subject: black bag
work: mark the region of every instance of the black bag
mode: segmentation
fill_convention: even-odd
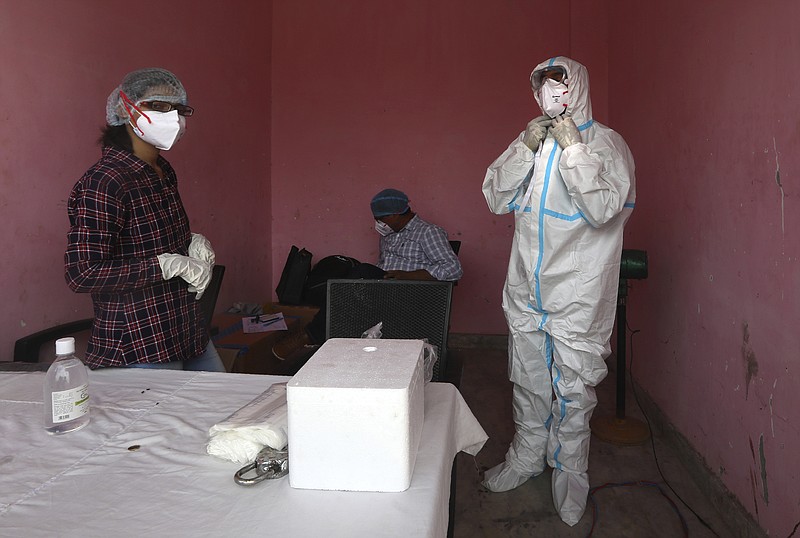
[[[332,255],[324,258],[317,262],[311,270],[306,281],[306,286],[304,295],[304,299],[306,303],[321,307],[325,307],[327,287],[327,280],[332,279],[347,278],[351,270],[360,264],[358,260],[346,256],[338,255]]]
[[[310,271],[311,265],[312,254],[306,250],[292,245],[278,285],[275,290],[280,304],[293,305],[301,304],[303,297],[303,293],[307,277]]]

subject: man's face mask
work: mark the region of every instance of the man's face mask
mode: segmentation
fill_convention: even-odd
[[[382,221],[376,219],[375,224],[375,230],[382,236],[387,236],[395,232],[389,225]]]
[[[542,108],[545,113],[552,118],[554,118],[564,113],[567,109],[569,102],[568,95],[569,97],[568,88],[563,82],[559,82],[549,78],[544,79],[540,92],[541,96]]]

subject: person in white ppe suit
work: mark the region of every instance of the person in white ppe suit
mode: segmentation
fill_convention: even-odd
[[[574,526],[584,513],[589,489],[588,466],[591,414],[597,402],[594,387],[606,376],[610,337],[614,322],[624,225],[632,211],[635,199],[634,161],[622,136],[592,118],[587,68],[570,58],[556,57],[539,64],[530,75],[535,99],[545,115],[535,118],[488,169],[481,187],[490,210],[496,214],[514,213],[515,230],[502,303],[509,328],[509,376],[513,386],[513,412],[516,432],[503,463],[485,472],[483,486],[494,492],[511,490],[544,471],[546,462],[552,469],[553,502],[563,521]]]

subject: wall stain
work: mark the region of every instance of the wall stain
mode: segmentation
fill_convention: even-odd
[[[773,145],[775,153],[775,162],[776,164],[775,179],[781,195],[781,227],[782,235],[785,235],[785,192],[781,180],[780,167],[779,163],[777,145],[775,137],[773,137]]]
[[[754,509],[757,520],[759,515],[758,511],[759,509],[758,505],[757,480],[757,476],[755,470],[757,463],[753,441],[751,436],[748,436],[748,441],[752,459],[754,465],[749,468],[749,472],[751,484],[751,492],[753,500]]]
[[[757,496],[756,487],[756,479],[754,470],[752,468],[750,469],[751,487],[755,512],[757,521],[759,521],[759,512]]]
[[[758,374],[758,363],[754,352],[750,344],[749,325],[745,322],[743,325],[743,341],[741,349],[746,370],[745,374],[746,388],[746,401],[749,396],[749,389],[752,379]]]
[[[760,437],[759,446],[759,455],[761,470],[761,476],[763,495],[764,500],[767,505],[769,504],[769,496],[767,482],[766,460],[764,452],[764,438],[763,433]]]
[[[752,437],[748,436],[748,439],[753,465],[749,470],[752,494],[756,515],[758,517],[758,490],[759,474],[761,483],[762,497],[766,505],[769,505],[769,497],[767,481],[766,460],[764,449],[764,437],[762,433],[759,440],[759,457],[757,460]],[[760,473],[757,475],[756,467],[760,467]]]

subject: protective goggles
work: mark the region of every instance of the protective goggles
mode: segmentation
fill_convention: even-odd
[[[567,72],[563,67],[555,66],[551,66],[533,72],[530,77],[532,88],[537,92],[541,87],[545,77],[554,79],[558,82],[563,82],[567,85]]]

